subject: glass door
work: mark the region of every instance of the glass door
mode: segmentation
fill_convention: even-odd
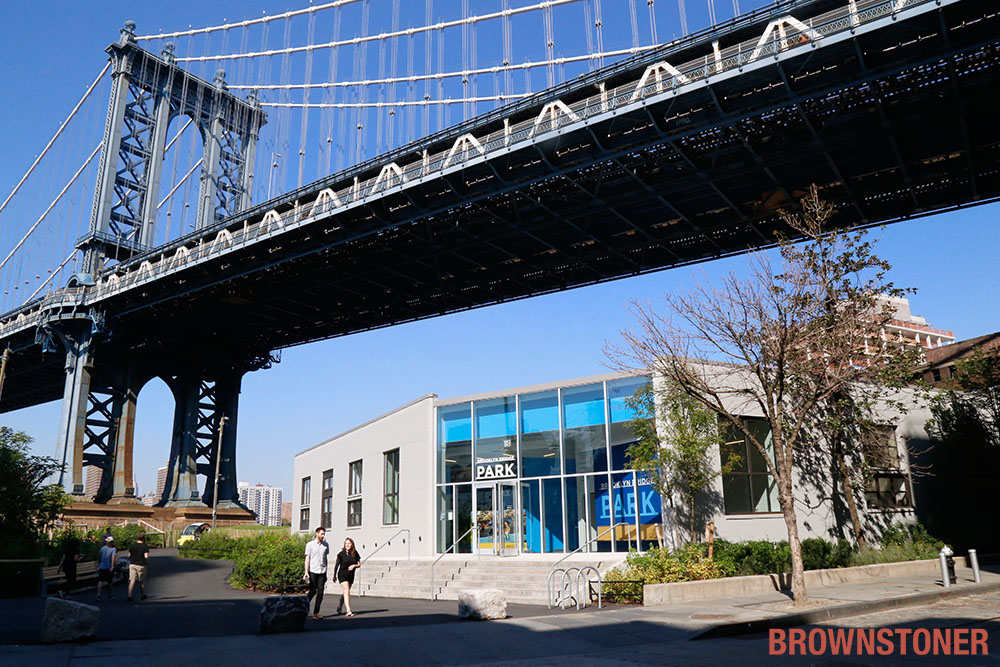
[[[513,481],[477,485],[475,492],[475,513],[478,531],[477,540],[477,552],[481,554],[496,555],[517,555],[520,551],[518,546],[519,532],[517,517],[517,484]]]
[[[497,553],[497,548],[495,510],[495,496],[496,484],[478,485],[475,490],[475,512],[477,528],[476,549],[478,553],[492,555]]]
[[[498,482],[495,494],[497,502],[497,514],[498,554],[503,555],[515,555],[519,554],[518,541],[518,526],[516,506],[516,482]]]

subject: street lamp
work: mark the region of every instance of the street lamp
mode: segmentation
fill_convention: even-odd
[[[269,175],[268,192],[267,197],[269,201],[271,198],[273,181],[274,169],[278,167],[279,164],[276,158],[280,158],[283,156],[281,154],[272,151],[271,156],[271,162]]]
[[[218,487],[220,471],[221,450],[224,428],[227,417],[222,415],[219,422],[218,441],[216,454],[214,484],[212,512],[212,529],[214,530],[216,525],[218,498]]]

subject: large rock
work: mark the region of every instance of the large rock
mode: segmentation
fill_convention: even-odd
[[[469,589],[458,591],[458,618],[476,619],[480,620],[503,619],[507,617],[505,592],[498,589]]]
[[[41,642],[46,643],[66,642],[81,638],[93,636],[97,631],[99,624],[100,611],[98,607],[55,597],[48,597],[46,602],[41,634]]]
[[[308,598],[304,596],[273,596],[265,599],[264,605],[260,612],[259,623],[259,633],[278,633],[302,631],[308,614],[309,602]]]

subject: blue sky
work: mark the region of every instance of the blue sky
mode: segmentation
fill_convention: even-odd
[[[280,365],[245,376],[240,404],[238,466],[242,480],[292,487],[292,456],[297,452],[429,392],[447,397],[607,372],[601,348],[632,322],[625,306],[631,298],[656,302],[664,293],[688,290],[695,277],[710,279],[730,270],[742,272],[744,257],[688,267],[284,350]],[[271,2],[143,3],[15,2],[5,6],[5,23],[0,29],[0,92],[4,103],[0,105],[0,192],[7,194],[105,63],[104,47],[118,36],[118,28],[127,17],[137,22],[140,33],[186,28],[254,17],[264,8],[271,14],[304,6],[300,2]],[[1000,206],[986,205],[875,229],[879,253],[893,264],[892,278],[898,285],[918,288],[910,306],[933,326],[953,330],[960,339],[1000,330],[1000,310],[994,305],[999,291]],[[165,385],[157,379],[140,393],[135,446],[136,477],[141,492],[150,491],[168,454],[172,407]],[[53,403],[3,415],[0,422],[34,435],[38,454],[54,455],[59,404]],[[677,27],[662,1],[658,21],[660,39]],[[690,25],[705,21],[706,3],[687,1]],[[473,14],[497,9],[500,2],[471,2]],[[459,2],[436,1],[441,16],[453,15]],[[610,16],[626,3],[603,0],[604,13]],[[719,15],[729,17],[733,9],[718,1]],[[387,22],[388,18],[380,13],[371,20]],[[385,6],[392,0],[375,0]]]

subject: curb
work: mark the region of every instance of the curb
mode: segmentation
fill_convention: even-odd
[[[710,639],[760,633],[773,628],[786,628],[883,611],[923,605],[951,598],[991,593],[1000,591],[1000,581],[977,584],[971,584],[958,589],[941,590],[870,601],[850,603],[812,611],[794,613],[776,617],[719,625],[691,637],[690,640]]]

